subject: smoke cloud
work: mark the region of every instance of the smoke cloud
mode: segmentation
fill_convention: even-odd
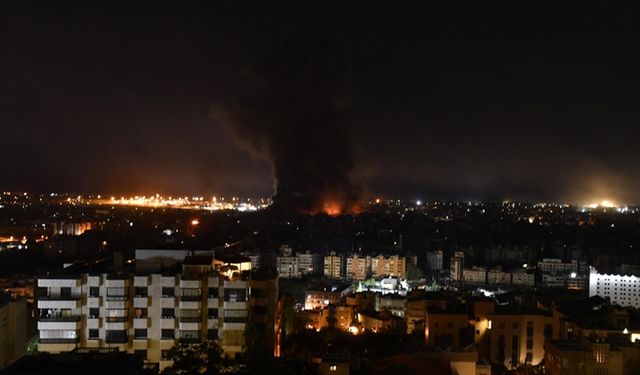
[[[308,213],[313,214],[324,212],[331,215],[359,212],[362,184],[354,179],[354,138],[351,95],[350,61],[346,44],[337,38],[325,35],[303,34],[277,43],[257,65],[245,70],[243,95],[213,104],[211,112],[212,117],[232,134],[243,147],[255,155],[268,159],[272,164],[275,183],[274,208],[285,212]]]

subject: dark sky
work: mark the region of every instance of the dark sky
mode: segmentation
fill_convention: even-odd
[[[26,0],[0,2],[0,123],[3,159],[0,163],[0,189],[119,193],[156,193],[270,195],[274,189],[270,163],[250,154],[209,114],[211,104],[245,91],[241,78],[281,39],[307,32],[336,35],[348,45],[357,173],[370,194],[413,199],[566,200],[579,203],[603,197],[630,203],[640,203],[640,49],[638,11],[604,2],[511,2],[505,4],[416,1],[415,6],[379,7],[363,2],[299,2],[212,6],[178,1],[165,4],[118,1],[63,5]]]

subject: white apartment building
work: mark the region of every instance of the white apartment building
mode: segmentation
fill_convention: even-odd
[[[535,282],[535,277],[534,273],[528,272],[524,269],[520,269],[515,271],[511,273],[511,280],[512,285],[534,286]]]
[[[257,279],[249,272],[234,272],[233,267],[212,270],[212,258],[208,258],[210,263],[198,261],[183,265],[183,274],[171,275],[156,273],[141,275],[130,274],[86,273],[40,276],[37,281],[37,305],[39,340],[39,351],[53,353],[66,352],[78,348],[117,348],[122,351],[143,354],[147,362],[159,363],[161,370],[171,364],[166,359],[167,352],[179,339],[199,341],[209,338],[217,339],[227,356],[234,356],[242,351],[244,344],[244,332],[248,319],[275,330],[275,302],[278,296],[277,278]]]
[[[543,260],[538,262],[538,270],[544,273],[564,273],[579,272],[579,265],[577,260],[572,260],[571,262],[565,263],[560,259],[554,258],[544,258]]]
[[[427,252],[427,266],[429,270],[434,271],[439,271],[443,269],[443,251],[440,250],[436,251]]]
[[[487,283],[491,285],[495,284],[504,285],[511,285],[511,273],[502,271],[503,270],[499,267],[488,270],[487,275]]]
[[[639,308],[640,306],[640,277],[631,275],[600,274],[594,267],[591,267],[589,278],[589,296],[599,296],[605,298],[609,298],[611,303],[625,307],[629,306]]]
[[[276,267],[279,277],[284,278],[298,278],[302,276],[302,275],[299,269],[298,256],[277,256]]]
[[[307,252],[297,254],[299,271],[304,275],[311,274],[321,274],[323,270],[323,257],[319,254],[315,253]]]
[[[322,271],[321,265],[322,259],[320,255],[315,253],[306,252],[304,253],[299,253],[296,255],[278,256],[277,258],[276,267],[280,278],[298,278],[307,275],[316,274]]]
[[[482,267],[473,267],[471,268],[465,268],[463,271],[463,280],[468,283],[482,284],[486,283],[486,279],[487,273],[486,268]]]

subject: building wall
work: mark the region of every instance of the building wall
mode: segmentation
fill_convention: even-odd
[[[252,318],[258,323],[267,325],[267,340],[272,342],[274,337],[275,303],[277,299],[277,279],[255,281],[250,278],[228,277],[214,273],[167,276],[157,274],[142,276],[80,275],[63,279],[45,278],[38,279],[40,297],[37,302],[39,321],[40,340],[39,351],[55,353],[70,351],[78,347],[99,348],[117,348],[128,353],[143,352],[148,362],[160,363],[162,369],[170,363],[164,359],[168,350],[181,338],[199,341],[209,338],[217,339],[226,355],[233,356],[242,351],[247,321]]]
[[[624,307],[628,306],[640,308],[640,277],[628,275],[602,274],[598,273],[593,266],[590,271],[589,280],[589,296],[599,296],[605,298],[609,298],[612,304],[617,304]]]
[[[439,250],[437,251],[427,252],[427,268],[430,270],[434,271],[438,271],[443,269],[443,252]]]
[[[518,364],[530,363],[536,365],[542,361],[544,357],[545,328],[547,324],[551,325],[551,318],[543,315],[501,314],[491,314],[489,318],[491,322],[491,329],[489,330],[490,344],[490,357],[492,362],[504,364],[508,368],[517,367]]]
[[[0,370],[6,367],[26,354],[27,334],[27,313],[26,300],[22,298],[18,299],[8,299],[4,302],[0,299]]]

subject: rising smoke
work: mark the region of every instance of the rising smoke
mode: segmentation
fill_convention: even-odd
[[[352,117],[350,66],[348,50],[344,42],[337,38],[325,35],[304,34],[277,43],[258,64],[245,72],[248,83],[240,96],[212,105],[212,117],[230,132],[240,144],[254,154],[268,159],[272,164],[275,183],[274,208],[284,212],[307,213],[313,214],[324,212],[333,215],[359,212],[362,189],[361,184],[354,180],[354,139]]]

